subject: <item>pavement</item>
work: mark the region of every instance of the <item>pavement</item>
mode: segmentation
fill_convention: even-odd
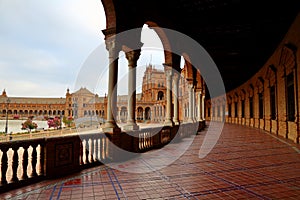
[[[1,199],[90,199],[127,199],[131,200],[148,199],[300,199],[300,145],[260,130],[239,125],[225,124],[221,136],[211,152],[205,158],[199,158],[199,149],[207,133],[207,129],[196,135],[184,139],[179,143],[172,143],[161,149],[149,151],[125,162],[99,166],[84,170],[79,173],[57,179],[47,180],[5,193],[0,194]]]

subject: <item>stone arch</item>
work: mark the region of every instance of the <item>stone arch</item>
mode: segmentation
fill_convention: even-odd
[[[143,120],[144,116],[143,115],[144,110],[140,105],[137,109],[137,120]]]
[[[159,91],[157,94],[157,100],[163,100],[164,99],[164,95],[163,91]]]
[[[145,120],[150,120],[151,118],[151,111],[150,107],[146,107],[145,110]]]
[[[160,39],[162,43],[164,49],[165,63],[169,63],[168,64],[172,63],[172,51],[170,43],[168,38],[166,34],[162,28],[158,26],[155,22],[151,21],[146,21],[145,24],[147,24],[149,27],[150,28],[154,30]]]
[[[126,122],[127,118],[127,108],[128,107],[122,106],[120,110],[120,121],[122,122]]]
[[[193,70],[194,71],[191,60],[188,54],[184,53],[182,55],[184,59],[185,64],[184,62],[183,74],[186,80],[191,83],[192,82],[194,81],[194,74]]]
[[[106,19],[106,27],[107,29],[111,29],[116,27],[116,18],[115,7],[113,1],[114,0],[101,0],[105,13]]]

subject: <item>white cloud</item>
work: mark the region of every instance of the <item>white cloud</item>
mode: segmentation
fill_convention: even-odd
[[[105,29],[105,14],[100,0],[63,0],[42,1],[38,0],[0,0],[0,53],[1,57],[0,64],[0,90],[5,87],[9,96],[59,96],[64,95],[67,87],[75,89],[79,86],[75,84],[82,68],[86,65],[86,61],[96,48],[105,42],[101,30]],[[164,62],[164,58],[161,43],[156,33],[150,29],[143,29],[141,40],[144,44],[140,58],[138,61],[137,82],[138,87],[142,79],[145,67],[148,63],[155,64],[158,68]],[[92,66],[91,75],[81,80],[80,84],[101,95],[107,92],[108,75],[107,72],[107,64],[102,62],[103,59],[99,57],[92,58]],[[123,80],[118,93],[123,94],[127,94],[127,59],[123,56],[119,62],[119,80]]]

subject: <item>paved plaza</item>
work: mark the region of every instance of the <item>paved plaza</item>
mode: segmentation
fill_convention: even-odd
[[[260,130],[239,125],[225,124],[221,136],[213,150],[203,159],[199,159],[199,150],[207,131],[207,129],[194,136],[185,139],[179,143],[170,144],[160,150],[152,150],[124,163],[114,163],[109,166],[104,165],[88,169],[76,174],[56,180],[47,180],[5,193],[0,195],[0,199],[128,199],[223,199],[299,199],[300,195],[300,145]],[[191,144],[181,157],[171,161],[189,145]],[[132,172],[133,168],[136,173]]]

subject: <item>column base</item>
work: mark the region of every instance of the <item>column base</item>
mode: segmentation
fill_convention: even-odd
[[[131,124],[127,124],[122,128],[127,131],[135,130],[139,130],[139,126],[137,124],[133,123],[132,124],[130,123]]]
[[[189,119],[188,118],[187,123],[194,123],[195,121],[191,119]]]
[[[180,125],[180,122],[178,121],[174,121],[174,125]]]
[[[117,133],[121,132],[121,130],[117,125],[117,124],[110,122],[106,122],[103,128],[102,129],[103,132],[108,133]]]
[[[174,126],[174,122],[171,121],[171,120],[167,120],[163,122],[165,123],[162,125],[172,127]]]

